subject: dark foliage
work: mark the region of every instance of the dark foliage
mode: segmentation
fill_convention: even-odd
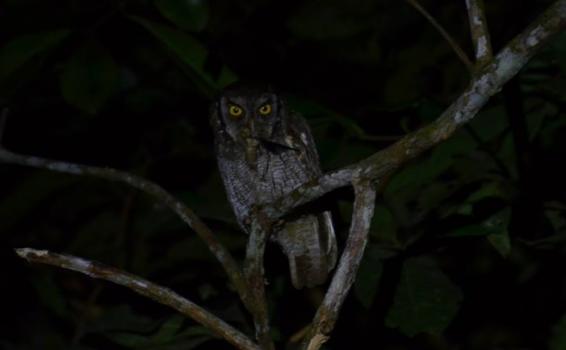
[[[254,0],[4,0],[0,6],[0,106],[8,117],[3,143],[14,151],[98,166],[110,166],[138,174],[161,184],[197,212],[237,257],[243,258],[246,237],[239,230],[227,203],[213,156],[207,109],[212,97],[225,85],[237,79],[272,85],[286,93],[293,108],[301,112],[311,124],[325,171],[350,164],[379,150],[403,134],[435,119],[467,83],[470,75],[447,44],[421,15],[403,1],[340,0],[278,1]],[[566,194],[564,158],[566,147],[566,36],[562,35],[540,54],[463,130],[395,175],[378,201],[369,245],[354,288],[345,306],[327,349],[357,348],[365,344],[378,349],[565,349],[566,343]],[[202,327],[124,289],[74,273],[41,266],[29,266],[15,257],[11,248],[28,246],[68,253],[114,265],[175,289],[251,335],[251,323],[220,267],[200,240],[172,212],[125,185],[1,164],[0,217],[2,282],[0,349],[230,349]],[[290,284],[285,257],[271,245],[266,254],[268,289],[274,334],[281,347],[310,321],[323,289],[295,291]],[[487,15],[495,51],[527,25],[550,1],[488,1]],[[422,1],[424,5],[472,56],[464,1]],[[340,242],[345,241],[353,194],[343,189],[329,195]]]

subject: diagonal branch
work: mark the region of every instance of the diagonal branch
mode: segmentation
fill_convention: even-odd
[[[493,57],[491,43],[485,13],[485,8],[483,0],[466,0],[466,5],[468,13],[469,22],[472,39],[474,45],[474,49],[476,61],[476,66],[480,67],[488,63]]]
[[[391,173],[403,165],[451,136],[460,127],[473,119],[481,108],[487,103],[491,96],[499,92],[504,84],[517,74],[533,55],[541,49],[545,43],[550,40],[552,36],[566,28],[566,0],[558,0],[546,9],[536,20],[504,47],[492,61],[478,72],[464,91],[442,114],[439,118],[432,123],[407,135],[387,148],[357,163],[326,174],[299,187],[290,193],[264,208],[265,213],[273,218],[278,218],[283,216],[294,208],[307,203],[333,190],[350,185],[354,176],[377,180]]]
[[[252,312],[255,302],[251,297],[240,267],[227,249],[220,243],[212,232],[189,207],[176,199],[172,195],[157,184],[132,174],[114,169],[89,166],[59,161],[27,155],[18,154],[7,150],[0,145],[0,161],[8,163],[16,164],[71,174],[92,176],[114,181],[123,182],[156,198],[170,208],[202,238],[212,253],[222,265],[236,289],[246,308]]]
[[[447,31],[424,9],[417,0],[405,0],[427,19],[431,24],[441,35],[448,43],[455,53],[464,64],[470,72],[473,70],[473,65],[468,56],[457,43]]]
[[[239,349],[248,350],[261,350],[261,348],[242,333],[206,310],[167,288],[158,285],[134,275],[99,263],[68,255],[57,254],[44,250],[38,250],[27,248],[16,249],[17,254],[31,262],[47,264],[83,273],[93,278],[103,279],[128,288],[142,295],[160,303],[171,307],[186,316],[191,318],[214,332]]]
[[[318,309],[312,324],[309,334],[305,340],[303,348],[306,350],[318,350],[322,344],[328,340],[330,334],[333,329],[344,301],[353,283],[367,243],[369,230],[374,211],[374,204],[376,196],[376,192],[369,180],[364,180],[354,184],[355,194],[355,198],[349,235],[346,244],[335,273],[322,303]]]

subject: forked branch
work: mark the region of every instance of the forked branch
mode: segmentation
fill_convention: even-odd
[[[566,28],[566,0],[558,0],[550,6],[530,25],[503,48],[491,62],[479,71],[461,95],[432,123],[405,136],[390,146],[355,164],[333,171],[303,185],[263,209],[271,218],[278,218],[283,216],[295,207],[305,204],[333,190],[350,185],[354,176],[376,180],[393,171],[451,136],[460,127],[473,119],[482,107],[486,104],[490,97],[500,91],[503,85],[519,72],[519,71],[538,50],[556,34]]]
[[[321,305],[320,304],[303,347],[306,350],[318,350],[323,343],[326,342],[338,318],[338,314],[349,291],[353,283],[366,246],[372,217],[373,217],[376,192],[371,182],[367,180],[357,181],[354,183],[355,197],[352,216],[349,233],[345,248],[341,256],[335,273]]]
[[[296,207],[311,201],[335,189],[355,183],[356,197],[348,242],[323,303],[317,313],[306,343],[307,350],[318,349],[327,338],[333,328],[341,306],[352,283],[365,246],[375,195],[372,184],[391,174],[403,165],[452,135],[460,127],[470,121],[495,93],[525,65],[532,56],[555,34],[566,27],[566,0],[557,0],[525,30],[514,39],[476,73],[466,90],[450,105],[436,121],[404,137],[387,148],[357,163],[324,175],[302,186],[270,205],[259,209],[266,217],[267,223],[283,216]],[[123,182],[152,195],[167,205],[199,234],[225,269],[244,303],[253,316],[257,334],[263,349],[272,349],[272,340],[266,340],[269,331],[263,282],[263,252],[268,230],[261,222],[256,233],[248,246],[245,278],[243,272],[225,247],[219,243],[205,224],[188,208],[156,184],[127,173],[112,169],[83,166],[13,153],[0,147],[0,161],[80,175],[90,175]],[[209,324],[202,309],[193,304],[188,304],[194,311],[193,318],[222,334],[234,344],[246,349],[256,349],[260,348],[228,325]],[[92,265],[83,271],[79,269],[82,260],[78,259],[79,265],[71,265],[68,257],[30,250],[19,250],[27,259],[93,274]],[[165,288],[151,284],[155,291],[171,293],[166,300],[167,304],[179,302],[181,297]],[[141,294],[151,297],[150,292],[134,282],[121,283]],[[94,275],[118,283],[123,280],[110,278],[108,274]],[[151,283],[134,276],[126,275],[141,283]],[[122,272],[106,267],[103,272]],[[52,256],[55,260],[43,258]]]
[[[155,183],[130,173],[111,168],[104,168],[59,161],[11,152],[0,145],[0,161],[8,163],[16,164],[76,175],[86,175],[125,183],[152,196],[170,208],[190,227],[203,239],[209,249],[222,265],[245,305],[249,309],[255,304],[249,295],[247,286],[240,267],[225,246],[220,243],[205,223],[188,207],[180,201],[174,198],[171,194]]]
[[[229,342],[239,349],[248,350],[258,350],[262,349],[245,335],[208,311],[169,289],[118,269],[95,262],[72,256],[53,253],[45,250],[38,250],[27,248],[20,248],[15,250],[19,256],[31,262],[51,265],[83,273],[91,277],[106,280],[127,287],[135,292],[174,309],[182,314],[195,320]]]

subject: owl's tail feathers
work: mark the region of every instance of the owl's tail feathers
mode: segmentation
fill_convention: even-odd
[[[288,258],[291,275],[292,283],[295,288],[300,289],[304,287],[310,288],[325,282],[330,272],[335,266],[337,254],[337,248],[335,235],[331,220],[330,212],[325,212],[317,216],[313,215],[303,216],[286,223],[282,229],[276,233],[275,239],[281,246]]]

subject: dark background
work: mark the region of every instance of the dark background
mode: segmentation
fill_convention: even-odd
[[[86,164],[119,168],[156,181],[195,211],[240,260],[243,256],[245,241],[232,216],[216,169],[207,114],[211,100],[224,85],[236,79],[270,84],[286,95],[292,107],[307,118],[312,128],[325,171],[351,164],[387,146],[402,135],[435,119],[468,83],[471,76],[447,43],[415,9],[404,1],[338,0],[283,1],[245,0],[111,0],[4,0],[0,5],[0,103],[7,120],[2,143],[13,151]],[[363,348],[390,349],[564,349],[566,345],[566,190],[564,181],[566,36],[561,35],[535,57],[471,123],[446,142],[406,166],[390,182],[378,200],[368,248],[355,285],[346,302],[327,349]],[[122,268],[180,292],[251,335],[251,322],[220,267],[197,236],[163,205],[123,184],[1,164],[0,221],[2,281],[0,349],[230,349],[227,345],[190,320],[118,286],[59,269],[24,263],[10,249],[26,246],[74,254]],[[295,291],[290,285],[285,259],[275,246],[267,250],[267,285],[274,334],[280,347],[291,346],[287,340],[307,325],[324,290]],[[487,16],[495,52],[527,26],[551,1],[487,0]],[[422,1],[423,5],[472,57],[465,1]],[[345,241],[353,194],[346,188],[329,195],[340,243]]]

